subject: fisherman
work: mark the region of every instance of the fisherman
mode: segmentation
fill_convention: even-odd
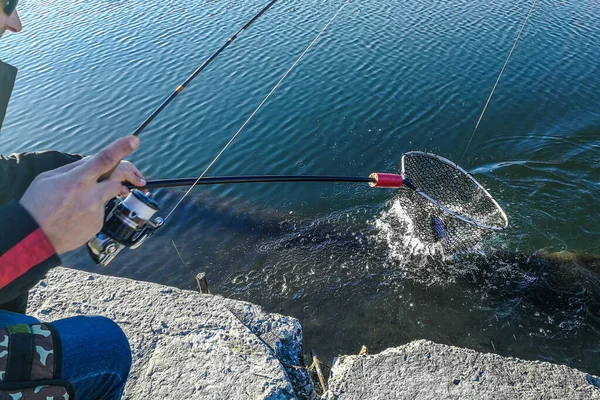
[[[145,185],[143,176],[132,163],[122,160],[139,146],[139,140],[132,136],[118,140],[91,157],[85,157],[53,151],[0,156],[0,399],[11,393],[13,398],[63,398],[67,391],[73,399],[73,390],[78,399],[120,399],[122,394],[131,364],[131,351],[126,337],[117,324],[107,318],[96,316],[78,316],[44,324],[30,316],[24,315],[27,302],[27,293],[50,269],[60,264],[59,254],[78,248],[99,232],[103,224],[105,203],[117,195],[129,192],[122,182],[127,181],[135,185]],[[18,69],[0,61],[0,128],[4,119]],[[5,31],[18,32],[23,28],[16,8],[18,0],[0,0],[0,38]],[[108,179],[98,182],[100,177],[118,164],[117,168]]]

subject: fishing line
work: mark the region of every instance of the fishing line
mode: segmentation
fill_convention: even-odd
[[[538,0],[533,0],[532,4],[521,28],[511,49],[498,77],[488,98],[478,120],[471,136],[468,142],[461,158],[461,162],[462,162],[469,148],[473,138],[479,126],[486,111],[495,91],[504,72],[507,66],[511,56],[517,45],[517,44],[533,10],[537,1]]]
[[[198,178],[195,183],[191,186],[164,219],[166,222],[175,210],[194,188],[225,151],[242,131],[250,121],[262,107],[275,91],[307,53],[335,19],[339,14],[351,0],[346,0],[344,4],[339,8],[335,14],[291,66],[273,88],[267,95],[233,136],[206,168]]]

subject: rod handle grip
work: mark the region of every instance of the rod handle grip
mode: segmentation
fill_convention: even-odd
[[[375,180],[369,183],[370,187],[387,188],[400,188],[403,184],[403,178],[401,175],[388,173],[373,173],[368,176]]]

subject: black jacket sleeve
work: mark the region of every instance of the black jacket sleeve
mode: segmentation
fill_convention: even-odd
[[[81,155],[68,154],[55,151],[46,151],[44,152],[14,154],[9,156],[0,156],[0,204],[4,204],[11,200],[19,200],[35,177],[44,172],[55,169],[83,158]]]
[[[0,156],[0,304],[12,301],[24,294],[44,276],[49,269],[60,264],[60,260],[45,235],[31,216],[18,202],[30,184],[37,175],[79,160],[82,156],[62,153],[54,151],[36,153],[24,153],[7,156]]]

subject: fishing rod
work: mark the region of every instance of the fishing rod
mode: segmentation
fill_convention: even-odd
[[[274,5],[278,0],[272,0],[249,21],[232,36],[216,51],[197,68],[183,83],[176,87],[174,91],[144,120],[132,134],[133,136],[137,136],[165,109],[188,85],[232,43],[237,39],[240,34],[248,28]],[[108,179],[116,169],[118,165],[98,178],[98,182]]]
[[[155,109],[139,127],[135,131],[132,135],[137,136],[151,123],[153,119],[165,109],[173,99],[179,95],[189,84],[194,79],[232,43],[234,42],[241,33],[247,29],[279,0],[273,0],[268,4],[247,23],[241,28],[231,37],[227,40],[225,44],[223,45],[205,61],[180,85],[167,97],[159,107]]]

